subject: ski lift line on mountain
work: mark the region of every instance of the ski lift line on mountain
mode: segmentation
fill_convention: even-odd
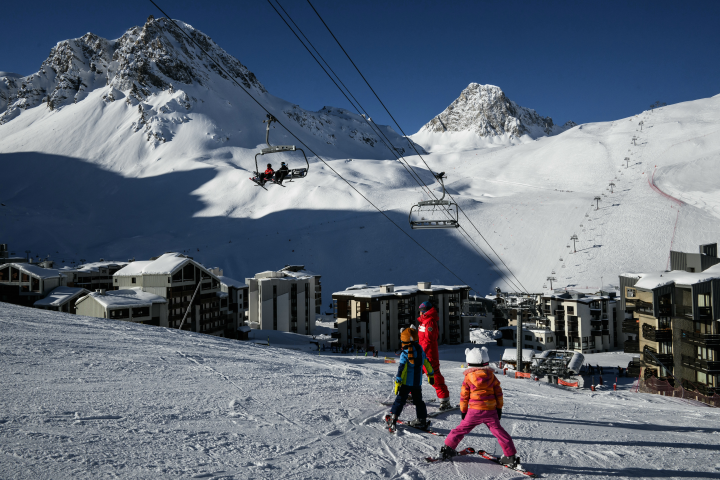
[[[296,135],[286,127],[279,121],[276,122],[281,126],[302,145],[328,168],[332,172],[342,180],[359,195],[413,242],[436,261],[463,284],[470,285],[461,278],[398,224],[361,192],[336,170],[321,157],[317,154]],[[175,27],[179,32],[203,52],[207,57],[211,61],[234,83],[257,105],[268,114],[270,114],[269,110],[247,90],[214,58],[194,39],[183,29],[181,29],[173,19],[173,17],[167,14],[154,0],[149,0]]]
[[[382,130],[372,123],[369,122],[369,114],[357,100],[348,87],[345,85],[337,74],[317,50],[301,29],[279,2],[276,2],[301,35],[342,85],[347,90],[347,94],[338,84],[332,76],[328,72],[320,61],[300,38],[280,12],[275,7],[272,2],[268,1],[278,15],[310,54],[316,62],[348,101],[370,126],[374,133],[379,134],[381,142],[389,149],[392,155],[396,158],[429,198],[434,198],[437,202],[437,197],[426,183],[422,179],[405,157],[404,159],[403,151],[390,146],[392,143],[387,137]],[[458,207],[446,209],[449,206],[437,205],[431,206],[425,205],[419,208],[423,208],[426,217],[431,216],[422,222],[425,226],[422,228],[453,228],[453,224],[458,225]],[[476,242],[462,226],[459,226],[461,235],[481,257],[485,258],[489,264],[499,267],[491,257],[483,251],[482,247]],[[517,285],[508,283],[510,287],[520,291],[522,290]],[[515,277],[499,256],[498,258],[506,267],[511,275]],[[414,151],[419,155],[419,153],[413,144],[409,142]],[[446,218],[437,218],[438,214],[443,214]],[[350,100],[348,93],[354,99]],[[427,167],[428,164],[421,158]],[[365,114],[360,114],[361,109]]]
[[[334,34],[312,3],[308,0],[308,3],[343,52],[361,77],[398,128],[408,141],[408,143],[428,169],[430,172],[432,170],[418,150],[392,114],[365,77]],[[506,269],[507,271],[524,290],[528,291],[522,284],[505,262],[499,255],[461,207],[457,206],[458,210],[464,215],[466,219],[473,227]],[[490,256],[485,255],[496,268],[500,268]],[[448,191],[448,194],[453,202],[456,202],[452,195]]]

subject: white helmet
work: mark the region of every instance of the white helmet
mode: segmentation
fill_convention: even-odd
[[[469,349],[465,349],[466,361],[469,365],[480,365],[489,363],[489,356],[488,351],[486,347],[478,348]]]

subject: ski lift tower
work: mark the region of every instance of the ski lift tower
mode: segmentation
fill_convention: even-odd
[[[601,199],[601,197],[600,196],[596,196],[594,199],[596,202],[596,210],[600,209],[599,208],[599,202]]]
[[[613,189],[615,186],[615,185],[612,181],[609,185],[611,190],[611,193],[615,193],[613,191]]]
[[[441,198],[435,200],[421,201],[417,204],[412,206],[409,215],[409,222],[412,229],[434,229],[459,228],[459,216],[457,204],[448,200],[444,200],[446,193],[443,180],[446,176],[444,171],[433,175],[441,185],[443,193]]]
[[[644,121],[641,120],[638,125],[640,126],[641,132],[644,124]]]
[[[629,157],[625,157],[624,159],[626,162],[626,170],[629,166],[629,162],[630,158]]]
[[[553,281],[557,281],[556,277],[552,276],[548,276],[546,280],[550,282],[550,288],[552,291],[552,283]]]
[[[636,142],[637,138],[638,137],[634,136],[632,138],[633,145],[637,146],[636,145]]]
[[[572,234],[574,235],[571,238],[571,239],[573,242],[573,248],[575,254],[577,252],[576,247],[576,241],[578,241],[579,240],[576,234]]]

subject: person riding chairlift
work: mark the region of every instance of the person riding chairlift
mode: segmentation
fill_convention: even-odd
[[[273,176],[275,173],[270,163],[267,163],[267,168],[264,173],[260,173],[258,176],[258,181],[259,181],[264,184],[267,180],[272,180]]]
[[[275,182],[281,185],[284,179],[289,173],[289,169],[286,164],[285,162],[281,162],[281,166],[275,173]]]

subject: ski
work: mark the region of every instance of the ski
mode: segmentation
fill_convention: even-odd
[[[395,425],[399,425],[405,428],[409,428],[421,432],[423,432],[437,436],[443,437],[447,435],[428,429],[423,429],[415,427],[403,422],[403,421],[398,419]],[[394,430],[389,421],[392,415],[387,414],[384,419],[388,429],[390,433],[396,433],[396,427]]]
[[[254,177],[250,178],[250,180],[254,182],[257,186],[259,186],[267,191],[263,183],[262,183]]]
[[[483,450],[478,450],[476,453],[484,458],[504,467],[518,472],[533,478],[537,478],[537,475],[524,469],[519,463],[514,466],[506,465],[499,463],[499,458],[492,455]]]
[[[469,447],[461,451],[458,451],[456,455],[454,456],[459,456],[468,455],[476,453],[476,452],[473,448]],[[425,457],[425,459],[428,463],[432,463],[443,460],[441,458]]]
[[[428,413],[427,417],[432,418],[436,417],[440,414],[460,409],[459,405],[457,406],[452,406],[451,408],[447,408],[443,410],[439,410],[434,412]]]

